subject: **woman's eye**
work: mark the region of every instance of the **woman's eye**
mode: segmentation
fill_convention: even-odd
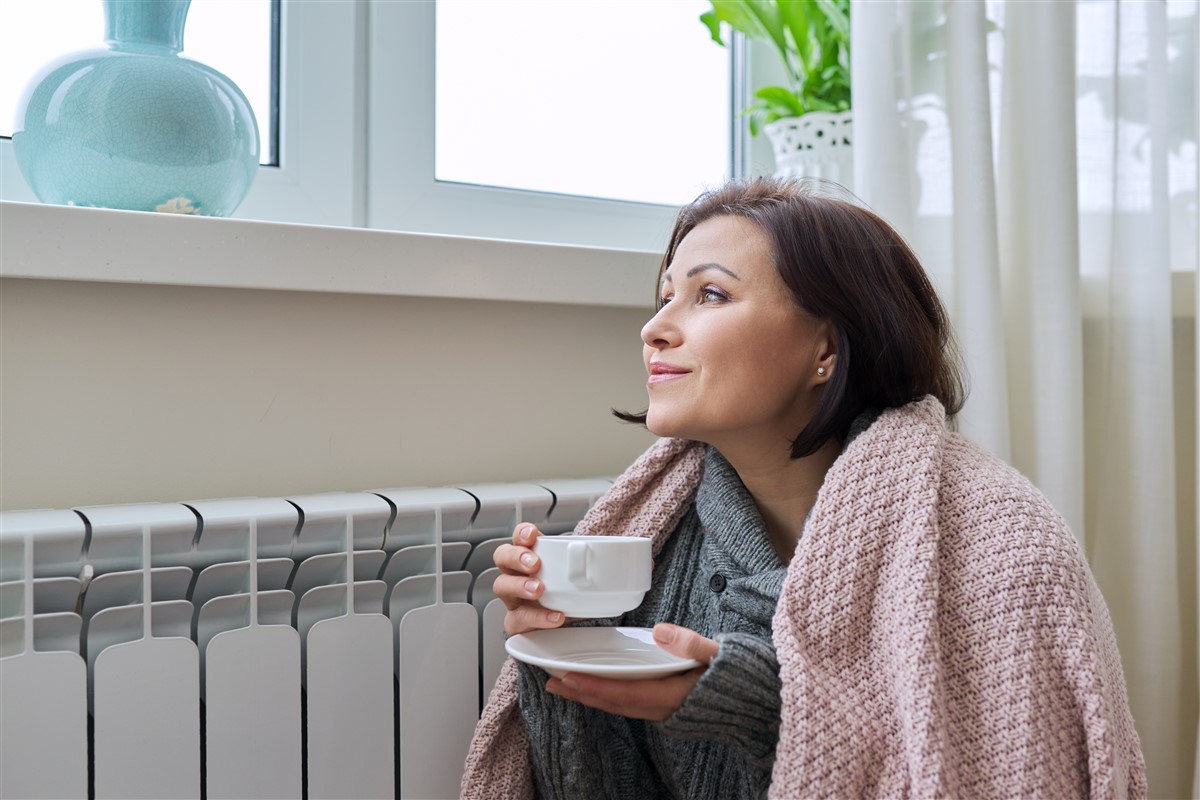
[[[720,302],[728,299],[728,296],[722,291],[714,287],[709,286],[703,288],[701,291],[701,297],[704,302]]]
[[[665,295],[660,297],[658,302],[658,306],[660,309],[669,303],[673,299],[673,295]]]

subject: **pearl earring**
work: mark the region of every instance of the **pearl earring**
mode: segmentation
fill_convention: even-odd
[[[823,377],[826,373],[826,369],[823,367],[818,367],[817,372],[818,377]]]

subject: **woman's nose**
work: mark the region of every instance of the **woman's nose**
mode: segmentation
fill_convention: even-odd
[[[662,349],[677,344],[678,334],[676,327],[671,321],[667,312],[669,306],[663,306],[643,327],[641,333],[642,340],[646,346],[656,349]]]

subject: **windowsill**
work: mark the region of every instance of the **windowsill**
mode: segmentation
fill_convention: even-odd
[[[322,292],[551,303],[650,309],[660,253],[419,233],[175,215],[0,201],[0,277]],[[1172,313],[1177,318],[1196,317],[1196,272],[1171,273]],[[1097,302],[1085,279],[1083,303],[1087,310]]]
[[[0,201],[0,277],[429,297],[651,308],[659,253],[417,233],[188,216]]]

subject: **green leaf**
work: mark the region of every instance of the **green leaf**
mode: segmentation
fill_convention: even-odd
[[[702,23],[708,28],[713,41],[722,46],[725,46],[721,36],[721,21],[715,12],[711,10],[702,14],[699,18]]]
[[[754,113],[750,114],[748,119],[751,136],[757,136],[759,133],[763,124],[763,116],[762,109],[755,109]]]
[[[750,13],[756,17],[761,27],[774,44],[785,61],[789,50],[784,24],[779,6],[776,0],[743,0],[743,5]]]
[[[752,136],[757,136],[762,130],[764,126],[783,118],[795,116],[791,114],[781,114],[776,110],[760,105],[746,110],[748,119],[750,132]]]
[[[844,71],[840,64],[836,64],[825,67],[820,73],[820,76],[827,86],[838,83],[844,78],[848,79],[848,74],[844,75]]]
[[[758,90],[753,96],[763,101],[773,109],[777,110],[781,116],[796,116],[804,113],[806,108],[794,92],[783,87],[769,86]]]
[[[727,23],[734,29],[753,39],[771,39],[770,34],[762,25],[757,15],[753,13],[743,0],[711,0],[712,12],[719,21]]]
[[[849,42],[850,34],[849,5],[848,0],[814,0],[815,4],[829,27],[833,29],[835,36],[845,42]]]
[[[809,70],[813,56],[812,52],[813,24],[820,20],[814,20],[810,15],[810,0],[781,0],[779,4],[780,13],[790,35],[793,50],[799,62],[799,78],[803,80],[803,75]]]
[[[752,136],[757,136],[765,123],[768,113],[768,106],[764,103],[759,103],[741,110],[740,115],[747,118],[749,130]]]
[[[790,87],[767,87],[758,91],[755,96],[760,101],[746,110],[752,134],[756,134],[762,125],[783,117],[800,115],[811,110],[841,111],[850,108],[850,0],[709,0],[713,9],[700,17],[715,41],[722,44],[721,26],[726,24],[750,38],[771,41],[787,73]]]

